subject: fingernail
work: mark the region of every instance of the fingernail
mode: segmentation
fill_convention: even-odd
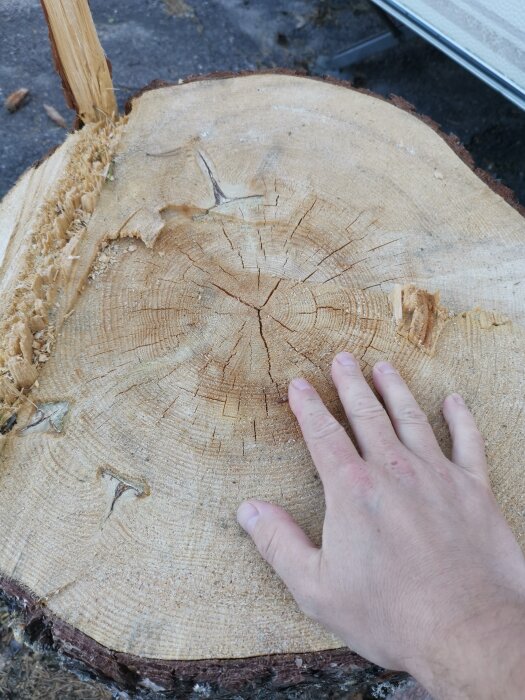
[[[336,355],[336,359],[338,363],[344,366],[354,366],[357,364],[355,359],[353,355],[347,352],[341,352]]]
[[[375,369],[381,373],[386,374],[397,374],[397,371],[390,363],[382,361],[375,364]]]
[[[308,381],[303,378],[296,378],[292,380],[291,385],[296,389],[300,390],[304,390],[310,388],[310,383],[309,385]]]
[[[466,404],[465,403],[461,395],[457,393],[455,393],[451,395],[452,399],[458,404],[463,406]]]
[[[237,521],[245,531],[250,535],[253,531],[259,515],[259,510],[250,502],[242,502],[237,511]]]

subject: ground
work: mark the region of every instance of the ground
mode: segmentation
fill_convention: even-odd
[[[322,74],[320,57],[332,55],[382,28],[382,21],[367,0],[121,0],[109,3],[102,0],[92,0],[91,6],[102,43],[111,60],[117,93],[121,104],[139,88],[156,78],[173,81],[191,74],[277,67],[284,67]],[[473,155],[477,163],[515,191],[521,202],[525,203],[525,114],[427,43],[408,33],[399,46],[341,73],[356,84],[384,95],[397,94],[414,104],[419,111],[432,117],[447,132],[454,132]],[[0,100],[19,87],[30,89],[29,101],[14,115],[0,109],[0,142],[2,149],[0,168],[0,197],[7,191],[26,168],[64,138],[63,129],[50,120],[43,108],[44,103],[55,106],[71,125],[74,116],[65,108],[59,80],[53,71],[46,31],[38,0],[3,0],[0,15],[2,40],[0,46]]]
[[[368,0],[121,0],[110,3],[99,0],[90,2],[101,41],[111,61],[118,98],[121,105],[138,89],[155,78],[174,81],[192,74],[283,67],[318,74],[326,73],[322,59],[383,28],[382,21]],[[435,119],[445,132],[455,133],[473,156],[477,164],[514,190],[519,200],[525,205],[525,114],[424,41],[407,32],[396,47],[335,76],[352,80],[355,84],[386,96],[394,93],[413,103],[418,111]],[[0,10],[0,100],[21,86],[30,89],[29,99],[13,115],[0,108],[0,197],[9,189],[24,170],[64,138],[64,129],[50,120],[43,108],[44,103],[54,106],[71,125],[74,115],[65,107],[59,80],[53,70],[46,30],[38,0],[3,0]],[[80,680],[58,665],[56,658],[22,646],[7,625],[8,617],[3,607],[0,617],[0,698],[109,699],[112,691],[90,680]],[[261,698],[424,698],[408,681],[398,690],[369,674],[359,678],[355,685],[341,683],[337,691],[319,688],[308,691],[274,690],[251,696]],[[206,687],[197,687],[184,697],[211,697]]]

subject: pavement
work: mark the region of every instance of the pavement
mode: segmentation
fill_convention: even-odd
[[[382,21],[368,0],[112,0],[91,0],[91,7],[102,44],[113,65],[113,76],[120,104],[141,87],[156,78],[174,81],[192,74],[283,67],[318,74],[327,73],[318,65],[320,56],[330,56],[383,28]],[[432,117],[447,132],[455,133],[474,157],[476,163],[516,192],[518,199],[525,204],[525,113],[415,35],[408,32],[398,46],[348,70],[335,71],[331,74],[352,80],[355,84],[383,95],[397,94],[414,104],[418,111]],[[74,115],[65,107],[59,80],[52,67],[47,31],[38,0],[3,0],[0,9],[0,103],[14,90],[26,86],[31,96],[20,110],[11,114],[0,106],[0,197],[6,192],[27,167],[64,139],[65,132],[45,115],[44,102],[53,106],[72,124]]]

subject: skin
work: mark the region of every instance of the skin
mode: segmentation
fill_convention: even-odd
[[[441,452],[429,423],[398,372],[385,361],[375,365],[372,379],[385,407],[369,387],[354,356],[341,352],[332,363],[332,377],[358,445],[354,445],[342,426],[329,413],[314,388],[303,379],[294,379],[289,386],[289,401],[324,486],[326,509],[321,550],[316,547],[282,507],[254,499],[241,503],[236,516],[261,553],[290,590],[302,611],[340,637],[349,647],[380,666],[411,673],[435,698],[462,699],[516,698],[525,696],[525,559],[491,492],[482,438],[466,405],[458,393],[447,397],[442,407],[454,444],[450,461]]]

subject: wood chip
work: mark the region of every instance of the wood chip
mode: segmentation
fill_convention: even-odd
[[[65,120],[61,114],[51,105],[44,103],[43,107],[45,111],[48,116],[54,123],[63,128],[67,130],[67,125]]]
[[[184,0],[164,0],[166,12],[170,15],[182,18],[195,18],[195,13],[192,7]]]
[[[10,112],[14,112],[18,110],[24,103],[29,94],[29,90],[26,88],[20,88],[13,92],[5,99],[4,104],[5,108]]]

